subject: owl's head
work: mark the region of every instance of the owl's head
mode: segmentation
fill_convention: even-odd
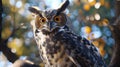
[[[35,25],[36,29],[43,30],[43,29],[49,32],[52,32],[53,30],[61,28],[65,26],[67,22],[67,16],[64,12],[64,11],[67,7],[69,5],[69,1],[67,0],[63,2],[60,7],[56,9],[46,10],[41,10],[35,7],[29,7],[29,11],[33,13],[35,17]]]

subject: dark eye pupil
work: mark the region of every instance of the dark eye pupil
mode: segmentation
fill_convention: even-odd
[[[44,22],[47,20],[43,19],[40,21]]]
[[[56,21],[59,21],[59,18],[56,18]]]
[[[45,20],[42,20],[42,22],[45,22]]]

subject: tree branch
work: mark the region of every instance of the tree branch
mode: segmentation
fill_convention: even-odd
[[[115,7],[116,13],[115,11],[116,15],[115,17],[116,19],[113,24],[114,25],[111,25],[112,28],[111,29],[113,36],[115,40],[115,44],[113,53],[111,61],[109,65],[109,67],[120,67],[120,0],[115,0]]]
[[[18,56],[16,54],[12,53],[10,48],[8,48],[7,44],[9,37],[13,36],[16,30],[17,29],[13,30],[13,31],[11,35],[5,40],[2,39],[2,14],[3,10],[2,5],[2,0],[0,0],[0,51],[4,52],[3,53],[7,58],[10,62],[13,62],[17,60],[18,58]]]
[[[119,65],[120,59],[120,31],[119,33],[120,29],[119,26],[112,26],[113,28],[112,33],[113,31],[113,36],[115,40],[115,44],[113,53],[111,61],[109,65],[109,67],[120,67],[120,63]]]
[[[0,0],[0,42],[1,44],[1,39],[2,27],[2,14],[3,10],[2,5],[2,0]]]
[[[13,63],[15,61],[19,58],[15,53],[11,52],[11,50],[12,49],[8,48],[7,43],[8,43],[8,39],[13,36],[14,36],[15,32],[21,27],[17,27],[19,28],[14,29],[9,37],[5,40],[1,39],[3,40],[1,40],[0,49],[7,58],[9,61]]]

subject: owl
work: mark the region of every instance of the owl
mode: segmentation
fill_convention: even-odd
[[[67,0],[63,2],[60,7],[56,9],[52,9],[40,10],[39,8],[35,7],[29,7],[29,11],[34,14],[34,21],[32,23],[33,31],[35,40],[37,44],[39,50],[40,56],[43,61],[43,62],[45,65],[45,67],[106,67],[106,66],[102,58],[99,53],[98,49],[89,41],[85,38],[81,37],[83,36],[79,36],[75,34],[74,34],[70,28],[69,24],[71,24],[69,17],[64,13],[64,11],[67,7],[69,5],[69,1]]]

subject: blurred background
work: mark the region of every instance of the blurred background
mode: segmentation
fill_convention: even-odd
[[[46,9],[47,8],[53,9],[59,7],[60,3],[64,1],[65,0],[2,0],[2,4],[3,10],[1,23],[3,23],[0,26],[2,27],[1,34],[1,39],[0,59],[0,66],[3,67],[11,67],[12,62],[17,58],[24,59],[28,59],[35,62],[35,63],[40,64],[41,62],[39,55],[37,46],[33,37],[32,28],[30,24],[33,18],[31,14],[28,10],[28,7],[33,6],[37,6],[42,10]],[[88,39],[93,42],[96,47],[98,47],[99,50],[106,63],[109,64],[111,57],[112,52],[113,50],[113,46],[115,43],[114,38],[113,40],[112,34],[109,27],[109,24],[112,23],[112,18],[114,18],[115,14],[114,6],[114,1],[112,0],[68,0],[70,1],[70,5],[69,6],[65,11],[67,15],[71,18],[73,31],[77,34],[82,36]],[[11,60],[7,59],[6,58],[7,55],[9,58],[10,54],[9,53],[4,55],[3,53],[4,51],[5,50],[3,45],[7,45],[6,46],[10,51],[14,55]],[[1,50],[2,49],[3,47],[3,50]]]

